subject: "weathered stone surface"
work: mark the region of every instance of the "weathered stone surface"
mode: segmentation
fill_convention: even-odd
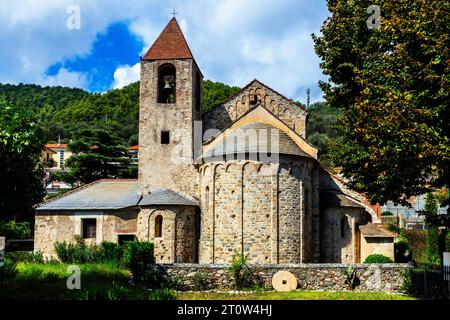
[[[337,291],[348,290],[348,286],[345,282],[344,272],[348,266],[344,264],[280,264],[278,265],[253,265],[249,267],[261,277],[266,288],[270,290],[273,289],[272,283],[272,279],[275,274],[280,271],[286,271],[292,273],[295,277],[298,283],[298,289],[313,290],[324,290]],[[355,289],[355,291],[401,292],[403,281],[403,272],[408,268],[408,264],[356,264],[355,267],[360,284]],[[193,277],[195,273],[200,272],[205,275],[207,281],[206,290],[224,290],[233,288],[233,282],[227,270],[230,265],[206,264],[208,265],[196,264],[177,264],[173,265],[166,265],[150,266],[150,268],[162,268],[167,276],[176,276],[183,280],[185,284],[185,290],[193,290]]]
[[[276,291],[283,292],[287,292],[295,290],[297,287],[297,280],[293,274],[289,272],[285,271],[278,271],[273,275],[272,280],[272,286]]]

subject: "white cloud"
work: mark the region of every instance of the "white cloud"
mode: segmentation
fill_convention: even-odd
[[[190,0],[167,0],[163,2],[140,0],[117,1],[103,0],[1,0],[0,5],[0,42],[2,46],[0,53],[0,82],[17,82],[37,83],[47,79],[45,73],[49,66],[64,60],[88,55],[97,35],[113,23],[121,21],[129,22],[130,31],[143,40],[144,46],[139,54],[143,56],[171,17],[170,12],[175,8],[179,13],[177,17],[195,57],[206,78],[234,85],[243,86],[256,77],[283,94],[295,99],[306,100],[306,87],[313,88],[313,98],[320,95],[317,88],[317,81],[324,78],[319,69],[319,60],[315,54],[310,34],[318,31],[327,14],[325,1],[289,0],[276,1],[266,0],[199,0],[194,2]],[[114,81],[110,86],[116,88],[138,79],[138,66],[120,66],[114,71]],[[72,4],[79,5],[81,10],[81,30],[70,30],[66,29],[67,7]],[[83,85],[82,78],[73,77],[72,82]]]
[[[131,83],[138,81],[140,78],[140,63],[138,63],[133,66],[128,66],[128,65],[117,68],[114,73],[114,81],[113,88],[115,89],[119,89]]]
[[[64,68],[60,68],[57,74],[50,76],[45,76],[37,81],[37,83],[43,86],[62,86],[67,87],[87,89],[88,87],[88,82],[87,77],[85,74],[78,72],[72,72]]]

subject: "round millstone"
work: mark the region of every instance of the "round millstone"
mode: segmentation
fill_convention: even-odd
[[[287,292],[295,290],[297,287],[297,280],[295,276],[291,273],[287,271],[277,271],[272,278],[272,285],[274,289],[275,290],[279,292]]]

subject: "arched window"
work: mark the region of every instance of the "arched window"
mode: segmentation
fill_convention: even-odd
[[[208,185],[205,189],[205,207],[206,211],[209,210],[209,187]]]
[[[171,64],[165,64],[160,66],[158,72],[158,103],[172,104],[176,102],[176,71],[175,67]]]
[[[162,231],[163,217],[160,215],[158,215],[155,219],[155,238],[159,238],[162,237]]]
[[[340,232],[341,238],[345,238],[346,236],[346,229],[348,222],[347,223],[347,219],[348,218],[344,217],[341,219],[340,226]]]

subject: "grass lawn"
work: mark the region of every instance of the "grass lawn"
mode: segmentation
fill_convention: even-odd
[[[67,278],[71,275],[67,273],[68,264],[58,264],[18,263],[16,267],[17,271],[17,275],[13,278],[6,278],[0,295],[0,299],[29,300],[89,300],[93,299],[108,300],[115,300],[128,299],[139,300],[151,298],[149,291],[140,287],[130,285],[129,280],[130,276],[128,270],[121,267],[116,264],[86,264],[80,265],[81,277],[81,290],[69,290],[66,284]]]
[[[414,298],[397,294],[391,294],[380,292],[340,292],[318,291],[304,291],[282,292],[265,291],[261,292],[253,292],[245,294],[215,293],[177,293],[177,299],[184,300],[414,300]]]

